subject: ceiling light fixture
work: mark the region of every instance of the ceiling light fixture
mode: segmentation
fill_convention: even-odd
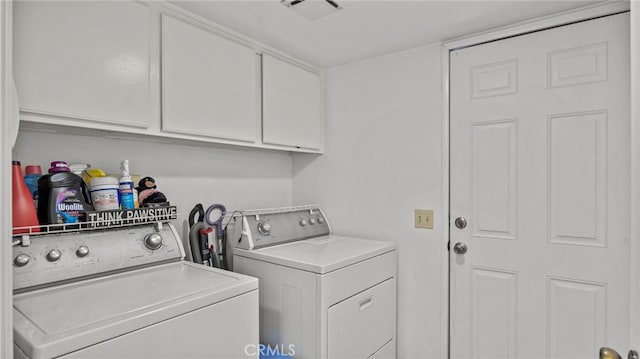
[[[332,14],[344,9],[344,6],[333,0],[281,0],[281,4],[289,8],[308,19],[312,20]]]

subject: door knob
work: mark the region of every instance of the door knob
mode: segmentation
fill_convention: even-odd
[[[617,352],[613,349],[606,347],[601,347],[599,353],[599,359],[622,359],[618,352]]]
[[[466,253],[468,249],[466,244],[461,242],[459,242],[455,244],[453,249],[456,254],[464,254]]]
[[[622,359],[621,355],[616,351],[613,349],[606,347],[601,347],[599,353],[599,358],[602,359]],[[630,350],[627,359],[639,359],[639,355],[637,351],[633,350]]]
[[[462,229],[466,228],[468,222],[467,222],[466,218],[462,217],[459,217],[455,219],[454,223],[457,228]]]

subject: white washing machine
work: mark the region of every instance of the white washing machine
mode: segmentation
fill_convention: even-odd
[[[179,236],[169,223],[159,223],[116,229],[30,236],[23,239],[23,245],[14,246],[14,354],[16,358],[240,358],[257,357],[258,333],[258,281],[254,278],[183,261],[184,253]]]
[[[267,350],[275,348],[298,359],[323,359],[396,358],[396,246],[392,243],[371,240],[334,236],[322,211],[314,205],[285,208],[247,211],[242,214],[242,230],[229,237],[234,244],[233,271],[260,278],[260,338]]]

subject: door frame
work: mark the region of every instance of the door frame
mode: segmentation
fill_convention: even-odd
[[[14,144],[13,131],[8,130],[16,124],[8,124],[12,118],[11,111],[10,95],[13,89],[12,78],[12,1],[0,1],[0,8],[0,192],[3,196],[11,194],[11,164],[12,148]],[[11,246],[12,220],[11,209],[7,200],[0,213],[0,238],[4,239],[0,241],[0,319],[0,358],[13,358],[12,286],[13,281],[12,270],[12,253]]]
[[[624,12],[631,10],[631,98],[640,99],[640,1],[633,0],[629,1],[604,2],[550,15],[532,19],[487,31],[445,41],[441,44],[442,118],[442,208],[441,227],[446,231],[441,244],[442,255],[447,259],[442,261],[442,280],[441,333],[446,334],[441,336],[441,358],[448,358],[450,354],[449,328],[450,318],[450,255],[449,251],[450,231],[450,92],[450,72],[449,56],[451,51],[480,44],[569,24],[599,17]],[[634,239],[640,237],[640,101],[631,101],[631,201],[630,216],[631,220],[630,237]],[[630,307],[630,347],[639,349],[640,339],[640,279],[640,260],[631,261],[630,286],[630,303],[639,303]],[[640,257],[640,242],[630,240],[630,258]],[[618,348],[625,351],[629,348]]]
[[[631,34],[630,40],[631,44],[630,54],[631,66],[631,130],[631,156],[630,160],[631,170],[631,203],[630,216],[631,220],[630,245],[631,269],[630,278],[630,297],[631,303],[640,303],[640,260],[632,260],[640,256],[640,243],[636,240],[640,235],[640,100],[640,54],[640,2],[633,0],[631,4],[630,28]],[[631,318],[630,339],[631,349],[640,350],[640,305],[631,305],[630,312]]]

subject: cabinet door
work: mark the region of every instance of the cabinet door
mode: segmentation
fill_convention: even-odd
[[[299,148],[320,149],[322,141],[321,101],[321,83],[320,76],[263,53],[263,143],[290,146]]]
[[[253,50],[198,27],[163,14],[162,24],[162,127],[164,131],[226,139],[255,142],[257,137],[258,111],[258,57]]]
[[[18,92],[20,107],[22,111],[87,121],[87,127],[91,127],[91,121],[147,128],[151,120],[150,85],[150,8],[143,3],[124,1],[15,1],[14,6],[14,75]]]

